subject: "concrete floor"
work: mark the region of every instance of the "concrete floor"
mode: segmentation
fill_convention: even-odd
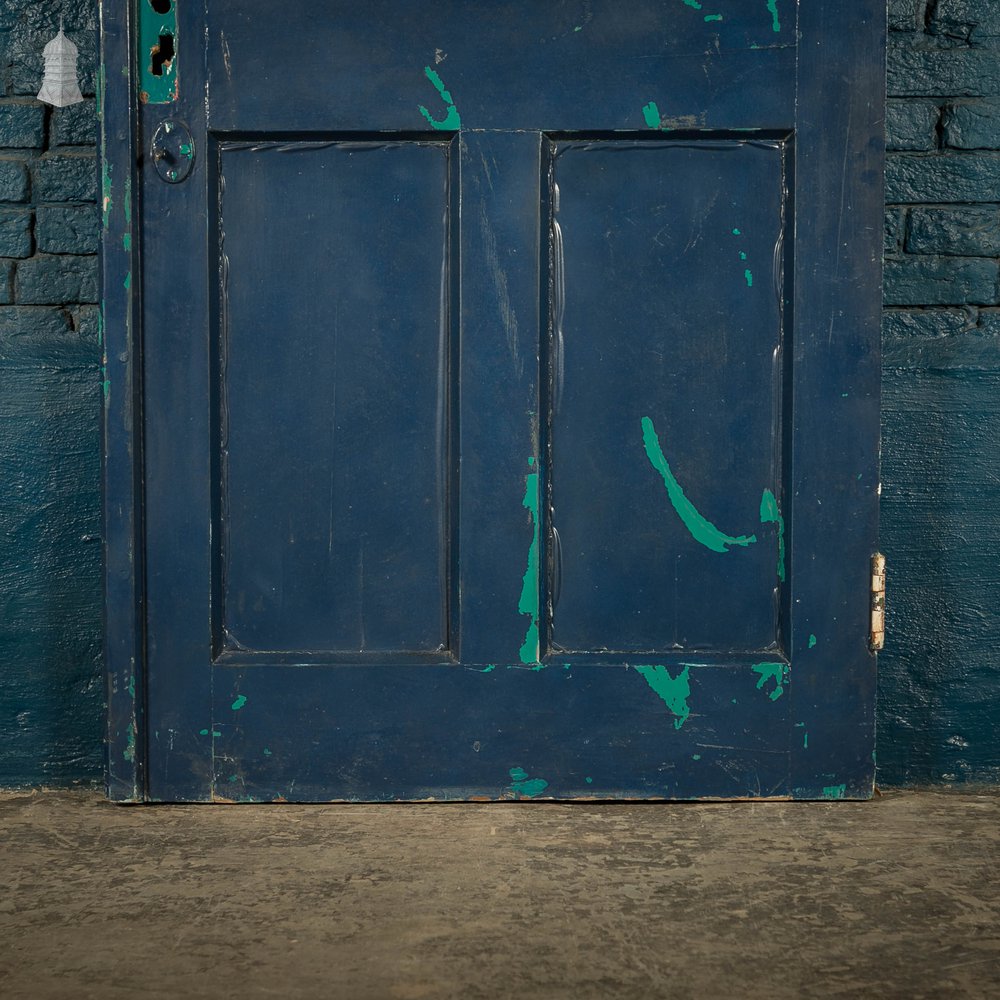
[[[1000,997],[1000,793],[895,792],[866,804],[566,805],[531,803],[489,805],[124,807],[110,805],[92,793],[4,793],[0,798],[0,997],[23,998],[390,998],[563,998]]]

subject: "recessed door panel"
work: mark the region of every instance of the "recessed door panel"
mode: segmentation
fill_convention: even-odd
[[[217,516],[220,652],[267,651],[439,652],[448,646],[448,349],[448,144],[444,142],[266,142],[224,142],[220,146]]]
[[[661,653],[680,650],[773,651],[780,643],[780,596],[786,573],[782,490],[783,348],[784,231],[786,223],[785,144],[778,141],[698,140],[562,142],[552,147],[553,298],[550,343],[551,404],[550,485],[553,573],[551,642],[558,651]]]

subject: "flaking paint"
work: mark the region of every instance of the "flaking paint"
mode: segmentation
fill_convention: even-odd
[[[532,529],[532,538],[529,548],[526,568],[522,581],[522,587],[518,607],[519,614],[529,616],[529,622],[519,654],[522,664],[537,664],[539,657],[539,632],[538,628],[539,608],[539,539],[538,496],[539,478],[537,472],[531,472],[525,476],[525,492],[522,505],[529,513]],[[530,458],[528,466],[534,466],[534,458]]]
[[[751,670],[759,675],[756,685],[756,690],[763,690],[765,685],[769,681],[773,681],[774,685],[768,696],[774,702],[784,694],[784,686],[788,681],[789,668],[785,663],[763,662],[752,665]]]
[[[645,416],[641,420],[644,446],[649,461],[662,477],[671,503],[687,529],[694,539],[712,551],[723,553],[733,546],[745,547],[756,542],[756,535],[744,536],[731,536],[722,532],[699,512],[686,496],[672,472],[664,454],[651,419]]]
[[[690,664],[684,664],[680,673],[673,677],[665,665],[638,665],[634,668],[663,702],[675,717],[674,728],[680,730],[690,714],[688,702],[691,693],[690,686]]]
[[[773,523],[777,525],[778,535],[778,552],[776,572],[779,580],[784,583],[786,577],[785,554],[785,523],[773,491],[764,488],[760,505],[760,518],[761,524]]]
[[[514,793],[516,798],[533,798],[543,793],[548,786],[548,782],[541,778],[530,778],[525,770],[520,767],[513,767],[508,772],[511,779],[509,790]]]
[[[444,119],[436,119],[425,105],[419,105],[418,109],[430,125],[436,130],[449,131],[455,131],[461,128],[461,118],[450,92],[445,88],[440,76],[431,66],[425,66],[424,71],[425,75],[438,92],[441,99],[448,108]]]

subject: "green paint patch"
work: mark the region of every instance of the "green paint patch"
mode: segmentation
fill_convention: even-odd
[[[128,252],[131,248],[131,233],[125,233],[122,238],[122,242],[123,248]]]
[[[130,289],[131,283],[131,271],[126,273],[124,280],[123,285],[126,290]]]
[[[680,730],[690,714],[688,699],[690,695],[690,665],[683,665],[683,670],[674,678],[666,667],[661,665],[638,665],[634,668],[663,702],[675,717],[674,722],[675,729]]]
[[[759,678],[756,685],[756,690],[763,690],[766,683],[771,680],[775,685],[768,696],[774,702],[784,694],[784,685],[788,683],[789,668],[786,664],[780,663],[765,662],[752,665],[751,670],[758,674]]]
[[[206,728],[199,731],[199,735],[205,736],[209,735],[209,730]]]
[[[241,694],[236,697],[231,706],[232,711],[237,711],[243,708],[247,702],[247,697]]]
[[[723,21],[723,15],[719,14],[704,15],[704,22],[719,22]]]
[[[745,536],[731,536],[722,532],[702,515],[687,498],[672,472],[663,452],[651,418],[643,416],[641,421],[645,451],[650,462],[662,477],[671,503],[687,529],[694,539],[712,551],[723,553],[733,546],[745,547],[756,542],[756,535]]]
[[[656,103],[651,101],[642,108],[644,119],[648,127],[655,130],[661,129],[661,116]]]
[[[436,119],[425,106],[419,104],[418,109],[430,125],[437,130],[450,131],[455,131],[461,128],[461,120],[460,115],[449,91],[445,89],[443,82],[437,72],[429,66],[425,66],[424,71],[427,78],[438,92],[440,97],[447,107],[447,111],[444,119]]]
[[[543,793],[548,786],[548,782],[540,778],[529,778],[528,774],[521,767],[514,767],[508,771],[511,781],[509,788],[517,798],[533,798]]]
[[[692,754],[692,760],[697,761],[698,761],[702,759],[702,755],[698,754],[694,754],[693,756]]]
[[[199,735],[206,736],[219,737],[223,736],[221,732],[216,730],[203,729],[199,731]]]
[[[775,33],[780,32],[781,28],[777,6],[777,0],[767,0],[767,10],[772,14],[772,29]]]
[[[135,680],[134,676],[129,678],[128,686],[127,689],[130,696],[134,701],[135,697]]]
[[[588,785],[593,783],[593,778],[588,776],[589,777],[585,777],[585,781]]]
[[[827,786],[822,789],[822,797],[825,799],[838,800],[846,798],[846,783],[837,785]]]
[[[528,616],[530,620],[519,654],[522,664],[537,664],[539,659],[539,632],[538,628],[539,610],[539,537],[538,498],[539,479],[538,472],[527,474],[525,490],[522,506],[528,511],[532,525],[532,538],[529,548],[527,566],[523,577],[518,609],[520,614]]]
[[[136,727],[134,722],[129,722],[127,729],[127,743],[123,753],[123,757],[127,762],[135,762],[136,744]]]
[[[748,268],[744,270],[744,277],[748,288],[753,286],[753,278],[752,271]]]
[[[269,757],[273,756],[272,752],[269,748],[265,747],[264,749],[263,747],[263,755],[267,757]]]
[[[814,648],[817,644],[818,640],[815,634],[810,634],[808,641],[808,648],[810,649]]]
[[[697,0],[683,0],[684,4],[689,7],[696,10],[702,10],[702,4]]]
[[[732,230],[732,234],[735,235],[741,235],[741,230],[738,228],[733,228]]]
[[[803,749],[808,749],[808,734],[807,732],[803,734]]]
[[[784,582],[786,578],[785,551],[785,524],[775,496],[770,490],[765,489],[762,494],[759,513],[761,524],[776,523],[778,532],[778,541],[777,574],[779,581]]]

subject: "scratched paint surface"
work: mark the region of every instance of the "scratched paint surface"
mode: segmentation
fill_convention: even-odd
[[[561,542],[561,587],[550,630],[557,647],[569,650],[765,649],[777,640],[776,567],[784,564],[783,533],[761,521],[762,491],[781,483],[782,473],[781,307],[773,292],[746,286],[738,250],[771,263],[782,227],[782,151],[773,145],[744,143],[698,145],[690,140],[653,139],[641,142],[565,143],[556,147],[552,173],[559,187],[564,347],[556,340],[551,365],[556,382],[552,421],[552,522]]]

